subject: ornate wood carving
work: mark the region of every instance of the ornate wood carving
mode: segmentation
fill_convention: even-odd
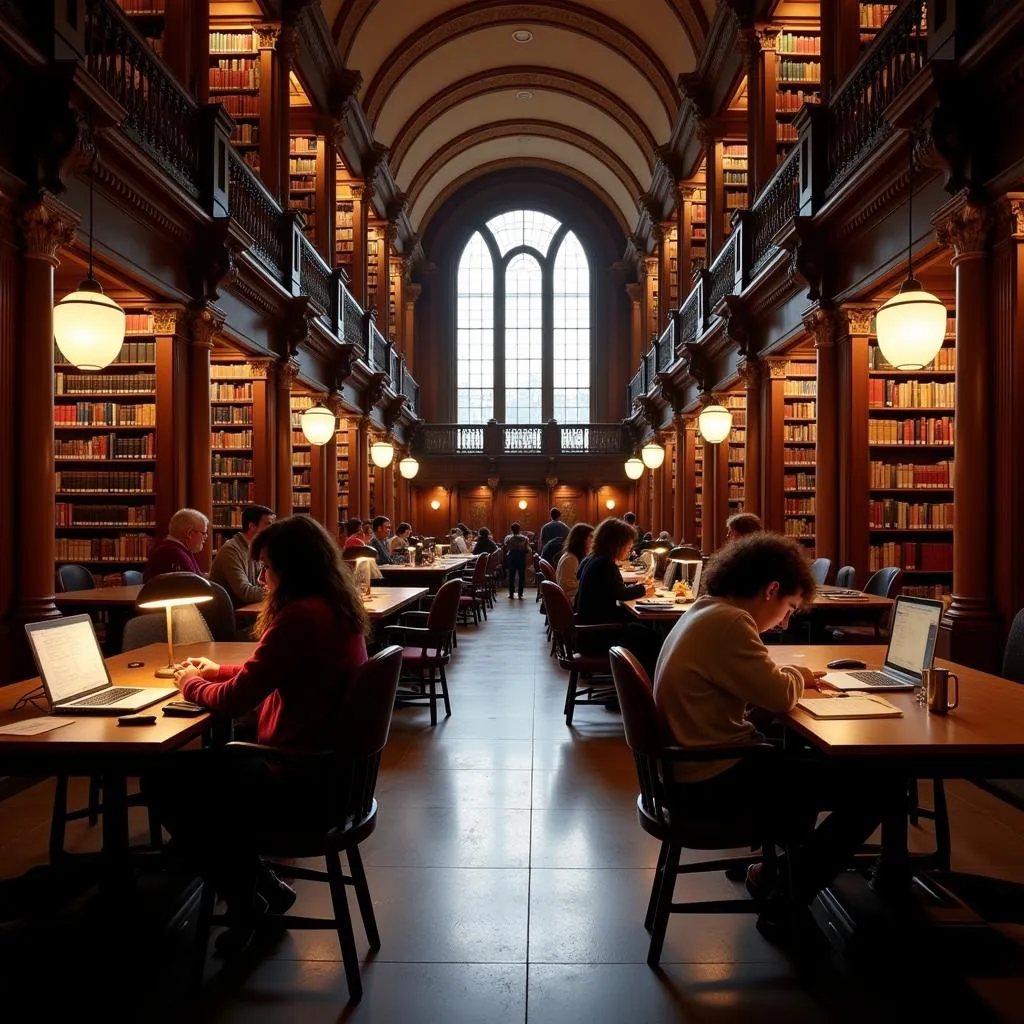
[[[185,336],[189,328],[189,319],[188,312],[183,305],[177,304],[148,305],[146,309],[152,316],[154,336]]]
[[[962,259],[979,256],[985,253],[993,220],[991,208],[971,201],[963,196],[956,209],[944,217],[941,210],[936,227],[937,236],[940,243],[953,249],[953,266]]]
[[[253,30],[257,36],[257,48],[261,50],[272,50],[276,48],[280,30],[278,26],[267,24],[253,26]]]
[[[276,361],[276,380],[278,389],[285,393],[290,392],[295,383],[298,378],[299,372],[299,366],[297,362],[289,358],[284,358]]]
[[[852,336],[864,337],[872,334],[872,322],[876,312],[876,306],[844,306],[843,310],[846,316],[848,333]]]
[[[311,324],[316,317],[306,296],[298,296],[289,301],[287,310],[282,327],[282,333],[288,355],[294,357],[302,345],[306,343],[310,336]]]
[[[210,304],[204,304],[189,310],[189,324],[192,343],[194,347],[212,350],[214,337],[222,328],[226,318],[225,312]]]
[[[805,312],[802,318],[804,324],[809,333],[813,336],[815,349],[834,347],[840,337],[847,332],[848,326],[845,313],[842,309],[830,304],[822,303]]]
[[[720,314],[724,324],[727,337],[735,343],[741,355],[746,356],[751,354],[749,347],[751,343],[751,317],[743,299],[737,295],[726,295],[722,301],[723,307]]]
[[[748,356],[738,363],[736,368],[738,376],[744,387],[748,389],[756,387],[760,384],[763,373],[763,365],[759,359]]]
[[[38,201],[24,208],[18,218],[27,257],[47,261],[55,268],[59,265],[58,253],[61,247],[70,245],[74,238],[79,221],[76,213],[49,193],[45,191]]]
[[[397,424],[408,401],[406,395],[395,395],[387,398],[382,407],[382,418],[385,425],[389,431]]]
[[[273,368],[275,364],[274,360],[268,358],[264,359],[250,359],[246,362],[249,375],[255,380],[266,380],[270,379],[273,373]]]
[[[785,380],[787,375],[787,369],[788,359],[781,357],[767,357],[764,361],[766,367],[768,371],[769,379],[774,380]]]
[[[215,219],[206,228],[204,242],[199,248],[196,271],[200,280],[198,289],[206,300],[212,301],[219,298],[221,287],[232,287],[237,284],[239,274],[238,257],[249,247],[238,236],[230,219]]]
[[[707,352],[700,344],[690,342],[683,345],[680,353],[685,372],[695,381],[701,394],[707,392],[711,382],[712,373]]]
[[[371,375],[367,383],[364,393],[364,402],[363,406],[364,410],[367,415],[382,401],[386,390],[387,376],[384,372],[378,372]]]

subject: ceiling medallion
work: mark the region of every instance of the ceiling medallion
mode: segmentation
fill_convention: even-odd
[[[515,99],[521,101],[527,101],[533,99],[533,92],[526,90],[520,90],[515,93]]]
[[[533,33],[526,29],[518,29],[512,32],[512,37],[515,42],[522,44],[526,44],[533,40]]]

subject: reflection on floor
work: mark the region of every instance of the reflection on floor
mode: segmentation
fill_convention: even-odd
[[[450,680],[454,716],[431,730],[425,711],[409,709],[396,714],[379,790],[380,827],[364,848],[384,947],[363,965],[365,996],[359,1007],[345,1009],[346,988],[333,933],[295,933],[264,945],[243,970],[225,971],[216,960],[209,961],[202,998],[188,1019],[256,1022],[305,1021],[465,1022],[475,1024],[515,1022],[818,1021],[919,1018],[927,1011],[973,1020],[1022,1018],[1024,974],[1011,957],[985,977],[945,978],[910,949],[904,962],[858,969],[825,947],[809,959],[769,945],[755,930],[753,916],[672,919],[660,974],[645,966],[647,936],[641,923],[658,848],[635,824],[633,764],[621,736],[621,719],[600,708],[578,710],[572,731],[561,716],[565,678],[549,657],[536,604],[502,599],[487,624],[462,630]],[[957,867],[1024,882],[1024,817],[967,783],[949,785]],[[45,861],[52,784],[44,782],[0,803],[0,879],[14,879]],[[735,894],[738,888],[721,877],[679,883],[702,897]],[[95,849],[99,832],[78,821],[69,827],[69,850]],[[326,911],[327,896],[316,887],[300,889],[300,911]],[[4,977],[0,949],[0,987],[6,1012],[15,978]],[[1009,925],[1000,930],[1013,941],[1021,930]],[[142,817],[132,820],[141,839],[146,834]],[[926,847],[929,837],[921,831],[914,841]],[[11,928],[0,922],[0,945]]]

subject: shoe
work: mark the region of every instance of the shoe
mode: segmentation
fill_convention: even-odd
[[[775,872],[765,868],[764,862],[757,862],[749,865],[746,872],[745,885],[748,892],[755,901],[768,901],[776,889],[776,877]]]
[[[214,942],[215,955],[223,959],[231,959],[239,956],[247,950],[253,939],[259,920],[267,915],[268,903],[263,897],[257,894],[246,918],[231,926],[217,936]]]
[[[259,878],[257,884],[257,894],[267,903],[267,913],[274,915],[283,915],[293,906],[297,898],[297,893],[293,888],[279,878],[267,864],[261,862]]]

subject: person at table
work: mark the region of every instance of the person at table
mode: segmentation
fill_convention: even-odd
[[[276,519],[276,514],[268,506],[252,505],[242,509],[242,529],[220,547],[211,566],[210,579],[224,587],[236,607],[263,601],[265,590],[258,580],[260,568],[251,556],[251,545],[256,536]]]
[[[343,568],[339,549],[325,529],[309,516],[297,515],[274,522],[254,538],[252,550],[268,595],[255,629],[260,638],[254,651],[242,665],[221,665],[205,658],[189,658],[176,669],[175,681],[185,699],[228,717],[238,717],[258,708],[257,740],[261,744],[296,752],[334,750],[349,684],[366,659],[368,620],[351,575]],[[253,853],[251,830],[262,822],[303,824],[318,820],[329,797],[330,780],[238,751],[217,748],[174,753],[152,781],[154,805],[182,853],[210,878],[227,902],[231,928],[217,939],[216,948],[221,955],[238,954],[249,944],[257,919],[265,912],[284,913],[295,901],[295,892],[277,878]]]
[[[388,517],[382,515],[374,518],[371,524],[371,536],[368,544],[377,551],[377,564],[394,564],[388,551],[387,538],[390,530],[391,522]]]
[[[540,556],[547,561],[553,566],[557,567],[558,562],[563,552],[567,536],[570,531],[567,527],[565,535],[557,535],[546,542],[541,549]]]
[[[556,565],[556,582],[563,590],[570,603],[574,601],[579,584],[577,574],[581,563],[590,552],[593,543],[594,527],[586,523],[575,523],[564,540],[563,550]]]
[[[511,524],[509,534],[504,538],[503,545],[508,582],[510,600],[517,597],[522,600],[525,580],[527,556],[529,551],[529,540],[522,531],[520,523],[516,521]]]
[[[461,523],[451,530],[451,536],[450,553],[454,555],[468,555],[470,550],[466,540],[469,535],[468,527]]]
[[[704,572],[704,593],[676,623],[664,642],[654,673],[654,699],[673,741],[684,748],[743,745],[763,738],[751,718],[751,708],[781,716],[792,709],[807,687],[814,687],[817,674],[803,666],[778,666],[758,634],[787,623],[791,615],[813,598],[816,587],[803,549],[795,540],[762,532],[731,542],[714,555]],[[714,812],[724,807],[750,809],[781,837],[801,843],[794,866],[795,886],[793,894],[774,888],[779,880],[766,877],[758,864],[747,877],[751,893],[767,900],[758,927],[769,934],[789,920],[786,900],[793,896],[805,905],[843,869],[901,797],[896,787],[890,788],[865,774],[864,766],[844,770],[819,760],[807,765],[779,754],[779,758],[699,762],[677,765],[677,779],[686,789],[685,806]],[[833,811],[820,827],[814,827],[818,811]]]
[[[344,526],[346,538],[342,548],[348,548],[364,546],[365,542],[362,532],[362,520],[358,518],[351,518],[345,521]]]
[[[747,512],[741,512],[729,516],[726,522],[726,542],[731,541],[764,531],[763,524],[757,515]]]
[[[638,553],[645,534],[637,525],[635,513],[631,511],[627,511],[623,517],[624,521],[635,530],[635,540],[630,553],[630,557]]]
[[[488,527],[481,527],[478,534],[477,540],[472,551],[473,555],[490,554],[499,549],[492,537]]]
[[[656,633],[644,625],[630,620],[619,602],[650,596],[654,591],[654,585],[641,583],[628,585],[624,582],[618,563],[628,559],[636,538],[634,529],[622,519],[611,517],[602,521],[594,531],[590,556],[584,559],[578,572],[578,587],[575,600],[576,618],[580,625],[621,624],[618,630],[610,630],[603,637],[588,637],[581,652],[592,656],[603,653],[616,644],[628,648],[652,673],[658,655],[659,639]]]
[[[561,520],[561,510],[557,507],[551,507],[549,514],[549,519],[541,529],[537,545],[542,553],[542,557],[548,557],[543,554],[544,547],[551,541],[557,538],[562,540],[563,544],[565,538],[569,532],[569,527]]]
[[[151,546],[143,573],[143,579],[147,582],[155,576],[175,572],[188,572],[203,575],[196,556],[202,549],[209,534],[209,521],[203,513],[191,508],[183,508],[174,513],[169,522],[167,536]]]
[[[388,541],[388,552],[394,561],[396,554],[404,558],[408,557],[408,550],[410,546],[411,524],[403,522],[398,525],[394,536]]]

